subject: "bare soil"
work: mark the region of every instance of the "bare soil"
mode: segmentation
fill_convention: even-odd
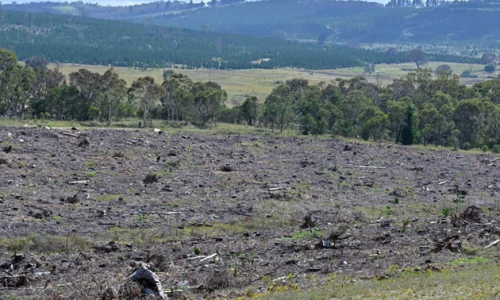
[[[361,279],[387,278],[394,266],[419,270],[436,269],[461,257],[488,256],[495,257],[496,245],[483,250],[500,236],[499,218],[500,160],[492,154],[467,154],[442,150],[406,147],[387,144],[363,144],[338,140],[241,135],[213,135],[208,132],[178,134],[140,130],[50,130],[42,128],[0,128],[0,176],[0,299],[15,296],[31,299],[97,299],[114,288],[122,299],[126,299],[127,277],[143,262],[157,274],[171,299],[234,298],[279,287],[308,288],[324,284],[333,274]]]

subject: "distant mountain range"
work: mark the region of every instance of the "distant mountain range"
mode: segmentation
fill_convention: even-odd
[[[189,3],[176,1],[158,2],[132,6],[114,7],[79,2],[67,3],[57,3],[53,2],[3,5],[4,10],[72,15],[106,19],[117,19],[149,24],[186,28],[208,32],[232,33],[324,43],[340,43],[354,45],[358,43],[418,43],[469,46],[479,46],[488,48],[500,48],[500,0],[461,2],[445,2],[441,0],[393,0],[386,6],[374,2],[317,0],[275,0],[246,2],[242,0],[221,0],[204,3]]]

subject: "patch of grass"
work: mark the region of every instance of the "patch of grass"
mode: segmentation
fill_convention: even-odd
[[[299,180],[296,185],[295,188],[299,191],[310,191],[311,189],[311,185],[309,183],[302,181]]]
[[[390,300],[425,299],[483,300],[496,298],[500,290],[498,283],[500,272],[497,264],[487,263],[478,263],[462,268],[457,268],[441,272],[398,272],[394,276],[384,280],[365,280],[357,281],[336,277],[325,286],[320,288],[300,291],[292,290],[281,292],[252,295],[252,298],[257,297],[264,300],[295,300],[310,299],[319,300],[342,299],[353,299],[376,300],[385,299]],[[239,299],[249,299],[248,295]]]
[[[148,223],[154,219],[154,216],[152,215],[145,215],[141,214],[136,217],[136,222],[143,223]]]
[[[85,164],[84,164],[86,168],[93,168],[97,167],[98,163],[96,162],[85,162]]]
[[[180,166],[180,160],[171,160],[166,163],[166,166],[165,166],[168,171],[171,172],[176,169]]]
[[[36,233],[32,233],[28,236],[19,238],[0,238],[0,248],[3,248],[9,251],[18,252],[27,252],[32,251],[44,253],[69,252],[76,250],[88,250],[93,246],[92,242],[81,236],[77,235],[62,236],[46,235],[41,235]]]
[[[312,229],[314,230],[307,230],[296,232],[292,237],[293,240],[314,240],[324,235],[324,230]]]
[[[124,195],[116,194],[104,194],[106,195],[102,195],[94,197],[96,201],[112,201],[117,200],[121,197],[126,198],[122,196]]]
[[[442,213],[443,216],[448,217],[451,213],[450,209],[448,208],[443,208]]]
[[[58,215],[53,215],[52,217],[51,215],[51,219],[56,221],[60,221],[64,220],[64,217],[62,217]]]
[[[489,263],[493,261],[492,260],[488,258],[482,257],[463,257],[461,258],[460,258],[450,262],[449,264],[451,265],[455,265],[457,266],[467,264]]]

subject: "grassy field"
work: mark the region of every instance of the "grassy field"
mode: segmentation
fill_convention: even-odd
[[[327,285],[318,289],[300,291],[286,286],[280,288],[285,292],[271,293],[260,295],[251,295],[241,299],[257,298],[265,300],[295,300],[304,299],[317,300],[354,299],[377,300],[381,299],[394,300],[419,299],[487,300],[500,299],[500,289],[498,285],[500,281],[500,272],[497,264],[475,263],[463,264],[457,263],[461,266],[439,271],[401,271],[396,269],[393,276],[382,280],[377,279],[356,281],[344,278],[332,277]]]
[[[330,70],[315,70],[281,69],[270,70],[258,69],[236,70],[190,70],[176,69],[175,71],[189,76],[196,81],[206,81],[211,80],[220,84],[228,93],[229,105],[240,102],[248,96],[257,96],[261,102],[266,98],[273,88],[289,79],[298,78],[303,78],[307,79],[312,83],[329,82],[338,78],[350,78],[361,75],[366,76],[368,80],[375,83],[379,82],[383,85],[387,85],[391,83],[393,79],[398,78],[404,75],[410,70],[414,69],[416,65],[409,63],[403,64],[385,64],[377,65],[374,72],[370,77],[361,67]],[[117,67],[116,69],[122,78],[130,84],[139,77],[148,76],[154,77],[157,81],[162,82],[163,69],[149,69],[145,71],[137,69],[124,67]],[[488,79],[488,76],[496,78],[499,73],[488,74],[483,70],[484,65],[470,64],[449,63],[455,73],[460,74],[466,70],[471,70],[479,77],[472,79],[462,79],[463,83],[470,85],[480,81]],[[109,68],[106,66],[98,66],[67,64],[61,64],[60,69],[65,75],[83,68],[103,74]],[[434,69],[442,63],[436,62],[432,62],[425,66]],[[54,68],[54,65],[49,66]]]

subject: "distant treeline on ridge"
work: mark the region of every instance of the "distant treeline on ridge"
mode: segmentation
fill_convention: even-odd
[[[329,69],[345,67],[360,66],[366,63],[395,63],[408,61],[405,53],[397,52],[381,52],[330,45],[322,45],[289,41],[277,39],[195,31],[184,29],[138,24],[123,21],[101,20],[82,17],[0,11],[0,46],[16,52],[21,60],[34,56],[42,57],[51,62],[138,67],[142,68],[151,67],[181,66],[187,68],[238,69],[251,68],[277,68],[284,67],[314,69]],[[476,59],[445,55],[432,55],[429,60],[465,62],[475,62]]]

